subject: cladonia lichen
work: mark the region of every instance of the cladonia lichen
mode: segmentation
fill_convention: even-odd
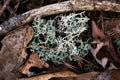
[[[86,13],[82,12],[80,13],[72,13],[68,15],[61,15],[57,16],[53,19],[48,19],[50,20],[43,19],[40,17],[39,16],[35,17],[34,21],[33,22],[33,27],[35,31],[33,40],[30,42],[29,46],[35,46],[30,48],[32,49],[29,49],[33,52],[38,52],[39,57],[44,60],[47,61],[51,61],[55,63],[60,63],[60,62],[65,60],[68,59],[71,61],[75,61],[79,59],[75,56],[84,57],[88,54],[90,48],[89,47],[88,39],[87,41],[83,41],[82,37],[81,36],[82,33],[87,30],[88,26],[87,23],[89,19],[85,14]],[[86,33],[85,35],[87,35]]]
[[[113,40],[113,43],[117,46],[115,46],[118,54],[120,55],[120,38],[116,38],[118,39]]]

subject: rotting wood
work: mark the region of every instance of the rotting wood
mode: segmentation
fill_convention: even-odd
[[[57,78],[58,77],[64,78],[67,77],[73,77],[76,78],[74,77],[84,80],[82,79],[86,80],[86,79],[89,80],[94,77],[100,74],[100,72],[92,72],[80,74],[78,74],[68,71],[62,71],[63,72],[48,73],[50,74],[39,75],[34,77],[26,78],[16,79],[19,80],[48,80],[55,77]],[[89,78],[90,79],[88,79],[88,78]]]
[[[33,77],[27,78],[23,78],[17,80],[48,80],[53,77],[77,77],[79,76],[75,73],[68,71],[62,71],[64,72],[59,72],[46,74]]]
[[[73,11],[73,10],[75,11],[84,10],[88,11],[97,10],[116,12],[120,12],[120,4],[109,2],[111,1],[106,1],[100,2],[96,1],[92,2],[91,0],[84,1],[80,0],[70,0],[72,1],[67,1],[63,2],[50,5],[49,5],[35,9],[31,10],[19,15],[15,16],[4,22],[0,25],[0,36],[5,34],[10,31],[16,28],[29,22],[33,20],[34,17],[38,15],[42,17],[55,14],[66,12]]]

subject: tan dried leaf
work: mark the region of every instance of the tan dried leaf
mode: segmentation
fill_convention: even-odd
[[[101,73],[99,73],[101,74],[97,76],[92,80],[120,80],[120,76],[119,75],[120,73],[120,69],[116,69],[112,70],[107,70]]]
[[[40,59],[37,53],[32,53],[29,58],[26,62],[24,66],[22,67],[21,72],[22,74],[31,75],[29,69],[32,67],[37,67],[41,69],[44,68],[48,68],[49,66],[49,64],[48,64],[44,61]]]
[[[119,63],[120,65],[120,58],[116,53],[112,44],[112,42],[110,36],[108,36],[104,35],[102,31],[98,28],[94,21],[92,21],[92,30],[93,42],[91,44],[91,50],[92,54],[96,60],[100,65],[102,65],[103,68],[107,68],[112,69],[120,68]],[[109,64],[109,66],[106,65]]]
[[[120,38],[120,19],[112,19],[114,20],[109,20],[105,21],[106,34],[111,36],[113,39]]]
[[[2,43],[2,47],[0,51],[0,80],[15,80],[16,76],[17,77],[19,76],[17,75],[18,71],[17,71],[19,67],[22,63],[24,59],[25,57],[26,59],[26,54],[22,54],[25,53],[25,47],[26,47],[28,43],[31,39],[33,35],[34,31],[30,26],[25,26],[22,28],[20,28],[13,31],[6,36],[1,42]]]

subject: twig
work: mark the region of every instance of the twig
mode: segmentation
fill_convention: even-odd
[[[6,0],[4,3],[4,4],[1,10],[0,11],[0,17],[2,14],[6,8],[10,1],[11,0]]]
[[[39,9],[34,9],[19,15],[15,16],[4,22],[0,25],[0,36],[5,34],[10,31],[16,28],[29,22],[33,20],[34,17],[38,15],[42,17],[55,14],[67,12],[72,11],[74,7],[74,11],[84,10],[91,11],[95,9],[96,10],[110,11],[115,12],[120,12],[120,4],[109,2],[111,1],[107,1],[107,3],[106,4],[104,0],[104,2],[91,2],[91,0],[87,0],[87,2],[83,2],[82,0],[73,0],[71,1],[67,1],[63,2],[50,5],[45,6],[43,7],[37,8]],[[72,3],[72,7],[71,5]],[[108,3],[110,4],[107,4]]]
[[[72,72],[68,71],[64,71],[62,72],[58,72],[52,73],[41,75],[40,75],[33,77],[29,78],[25,78],[17,79],[18,80],[51,80],[49,79],[53,80],[50,78],[58,78],[57,80],[94,80],[92,79],[101,73],[99,72],[91,72],[80,74],[76,74]],[[65,79],[68,77],[69,77],[69,79]],[[62,79],[58,79],[60,78],[62,78]],[[55,80],[57,79],[53,79]]]
[[[58,50],[55,48],[51,48],[43,46],[28,46],[25,48],[40,48],[49,49]]]
[[[62,63],[69,68],[77,72],[77,73],[81,73],[81,70],[80,72],[79,68],[76,67],[64,61]]]
[[[62,72],[58,72],[52,73],[41,75],[40,75],[33,77],[28,78],[16,79],[19,80],[48,80],[53,77],[76,77],[80,76],[75,73],[68,71],[64,71]]]

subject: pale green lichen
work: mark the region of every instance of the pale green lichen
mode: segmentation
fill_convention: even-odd
[[[113,43],[114,43],[118,54],[120,55],[120,38],[118,38],[114,40]]]
[[[59,62],[66,60],[64,59],[69,59],[70,61],[74,61],[78,60],[75,56],[85,57],[88,53],[90,48],[89,48],[90,46],[88,42],[89,41],[83,41],[81,35],[88,27],[87,23],[89,19],[84,14],[86,13],[82,12],[80,13],[74,14],[70,14],[66,16],[64,15],[60,15],[55,18],[51,20],[52,19],[47,20],[39,18],[41,17],[36,17],[33,22],[33,27],[35,31],[34,37],[32,41],[30,42],[29,46],[41,46],[43,47],[35,48],[31,48],[31,51],[34,52],[38,52],[40,58],[46,61],[51,61],[55,63],[61,63]]]

